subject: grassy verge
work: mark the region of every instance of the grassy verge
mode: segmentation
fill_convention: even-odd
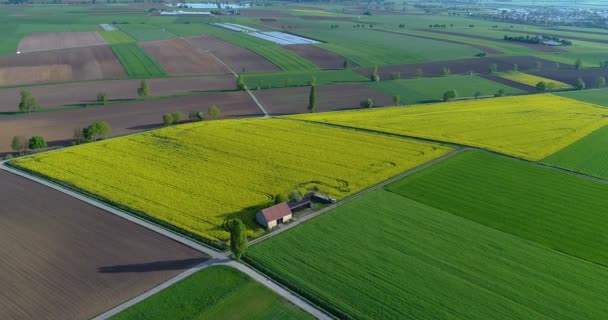
[[[166,73],[158,63],[152,58],[141,48],[136,43],[126,43],[122,44],[111,45],[111,48],[130,77],[162,77],[166,76]]]

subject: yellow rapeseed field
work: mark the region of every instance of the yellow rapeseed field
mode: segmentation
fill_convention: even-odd
[[[502,78],[534,87],[540,82],[545,82],[547,85],[547,90],[557,90],[572,89],[573,87],[565,83],[558,81],[537,76],[520,72],[507,72],[503,73],[498,73],[497,75]]]
[[[286,119],[245,119],[202,122],[166,128],[141,134],[99,142],[41,154],[15,161],[16,165],[64,182],[86,191],[141,212],[213,241],[228,239],[228,233],[223,230],[222,225],[227,217],[240,216],[248,226],[250,236],[258,236],[261,232],[254,222],[255,208],[266,204],[278,193],[287,194],[290,190],[316,188],[333,197],[342,198],[395,175],[449,152],[449,147],[387,136]]]
[[[293,116],[295,118],[387,132],[479,147],[531,160],[539,160],[574,142],[608,123],[608,109],[566,98],[546,94],[451,102],[425,106],[397,107],[352,111],[309,114]]]

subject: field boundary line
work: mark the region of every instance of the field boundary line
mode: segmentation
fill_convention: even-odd
[[[379,189],[389,184],[437,164],[466,151],[475,150],[472,148],[465,147],[463,148],[458,148],[445,154],[442,156],[422,164],[374,185],[356,193],[336,203],[301,218],[292,223],[285,225],[278,229],[272,232],[257,238],[249,242],[249,245],[252,246],[258,243],[295,227],[302,223],[314,218],[322,214],[332,210],[344,204],[352,201],[369,193]]]

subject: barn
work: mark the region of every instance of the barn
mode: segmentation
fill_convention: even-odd
[[[256,214],[256,222],[268,230],[278,225],[288,221],[292,219],[292,212],[287,202],[283,202],[268,208],[264,209],[260,211]]]

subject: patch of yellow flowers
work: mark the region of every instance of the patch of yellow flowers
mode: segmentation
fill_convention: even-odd
[[[170,127],[141,134],[73,147],[17,160],[15,164],[72,185],[78,188],[131,208],[211,240],[227,240],[230,236],[221,226],[228,217],[240,216],[247,225],[250,236],[255,237],[263,231],[254,223],[255,208],[268,204],[277,193],[286,194],[292,190],[317,188],[322,192],[334,197],[343,198],[381,181],[447,153],[452,149],[440,145],[286,119],[246,119],[203,122]]]
[[[482,148],[531,160],[540,160],[585,136],[608,123],[608,109],[566,98],[545,94],[461,101],[422,106],[381,108],[365,110],[297,115],[293,118],[334,124],[455,143]]]
[[[533,87],[536,87],[539,82],[545,82],[547,86],[547,91],[561,90],[568,89],[572,89],[573,87],[565,83],[558,81],[537,76],[520,72],[506,72],[504,73],[498,73],[497,76],[509,80],[523,84]]]

